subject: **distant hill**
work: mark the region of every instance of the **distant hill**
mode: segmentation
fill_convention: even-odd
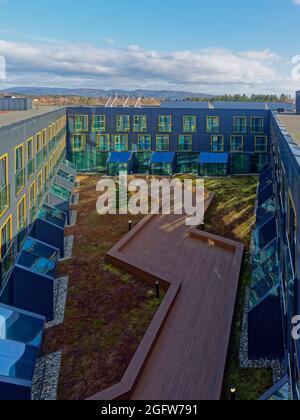
[[[69,96],[92,97],[90,98],[112,96],[117,93],[121,96],[137,96],[140,94],[144,97],[173,100],[182,100],[188,98],[206,98],[208,99],[213,98],[213,95],[183,91],[152,90],[135,90],[131,91],[123,90],[112,90],[90,89],[74,89],[60,88],[38,87],[14,87],[0,91],[0,93],[40,97],[43,96]]]

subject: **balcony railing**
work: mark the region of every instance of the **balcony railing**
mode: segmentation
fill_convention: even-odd
[[[25,185],[25,169],[23,168],[17,172],[16,175],[15,179],[16,187],[16,194],[17,196],[24,187]]]
[[[37,152],[36,156],[36,160],[37,168],[40,168],[42,164],[43,160],[43,152],[42,150],[38,152]]]
[[[0,215],[9,208],[10,204],[10,189],[9,185],[4,185],[0,190]]]
[[[37,212],[36,204],[31,204],[30,211],[30,223],[33,224],[35,220]]]
[[[34,159],[30,159],[32,160],[28,161],[27,166],[27,176],[29,180],[33,175],[35,171],[35,163]]]
[[[46,158],[47,159],[49,154],[49,150],[48,145],[47,145],[43,147],[43,158],[44,162]]]
[[[3,288],[8,277],[12,270],[16,254],[15,247],[15,243],[16,242],[12,241],[7,250],[3,258],[0,262],[0,290]]]

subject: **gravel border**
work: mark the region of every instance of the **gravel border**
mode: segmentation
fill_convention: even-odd
[[[62,324],[64,321],[65,308],[66,304],[68,289],[68,277],[62,277],[54,280],[54,320],[46,323],[45,328],[46,329],[52,328]]]
[[[77,218],[77,214],[78,214],[76,210],[71,210],[69,214],[70,219],[70,223],[65,227],[72,227],[76,225]]]
[[[73,205],[77,205],[79,202],[79,194],[80,196],[79,192],[75,192],[77,193],[73,193],[71,197],[71,203],[69,204]]]
[[[287,367],[285,363],[278,359],[278,360],[259,359],[257,360],[249,360],[248,355],[248,312],[249,292],[249,288],[247,287],[245,295],[245,303],[242,328],[240,342],[240,352],[239,356],[240,362],[240,366],[242,369],[257,368],[265,369],[266,368],[271,368],[273,371],[273,381],[275,385],[280,380],[287,374]]]
[[[61,364],[62,356],[62,351],[57,352],[38,359],[35,369],[33,381],[32,383],[31,400],[40,401],[42,400],[47,401],[53,401],[57,400],[57,394]]]
[[[64,244],[65,254],[64,258],[60,259],[59,262],[62,262],[68,260],[72,258],[73,248],[74,240],[74,236],[66,236],[64,239]]]

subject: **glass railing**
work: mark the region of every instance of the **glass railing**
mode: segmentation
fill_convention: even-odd
[[[36,217],[37,210],[36,205],[36,204],[32,204],[30,208],[30,222],[31,224],[35,221]]]
[[[16,254],[15,251],[15,243],[12,241],[3,258],[0,262],[0,289],[4,287],[7,279],[10,274],[13,267],[14,262]]]
[[[41,207],[43,203],[43,193],[41,192],[37,194],[37,202],[38,208],[42,208]]]
[[[42,164],[43,160],[43,152],[42,150],[38,152],[37,152],[36,156],[36,160],[37,168],[40,168]]]
[[[0,190],[0,215],[6,210],[9,208],[10,204],[10,190],[9,185],[4,185]]]
[[[23,168],[17,172],[15,177],[16,189],[16,194],[17,196],[24,187],[25,185],[25,169]]]
[[[25,226],[21,228],[17,236],[18,240],[18,251],[20,251],[23,245],[27,235],[28,231],[26,226]]]
[[[33,175],[35,171],[35,163],[34,159],[30,159],[32,160],[28,161],[27,166],[27,176],[29,180]]]
[[[51,187],[50,192],[51,192],[61,198],[68,202],[70,201],[70,197],[71,195],[70,191],[69,191],[62,187],[54,183]]]
[[[43,147],[43,158],[44,162],[48,157],[49,153],[48,145],[47,145]]]
[[[51,206],[47,204],[44,204],[38,214],[39,219],[49,222],[53,224],[62,228],[64,228],[66,223],[67,217],[67,215],[54,207]]]

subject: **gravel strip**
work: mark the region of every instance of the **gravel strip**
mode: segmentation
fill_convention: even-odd
[[[45,329],[47,329],[55,327],[62,324],[64,321],[65,308],[66,304],[68,288],[68,277],[64,277],[56,279],[55,278],[54,285],[54,320],[50,322],[49,322],[45,325]]]
[[[57,398],[57,391],[58,387],[60,370],[62,357],[62,351],[60,351],[55,353],[48,355],[38,360],[36,366],[33,380],[31,398],[32,400],[36,400],[55,401]]]
[[[77,211],[75,210],[71,210],[70,213],[70,223],[65,227],[72,227],[76,225],[77,217]]]
[[[64,239],[65,256],[64,258],[59,260],[61,262],[65,261],[72,258],[73,247],[74,241],[74,236],[66,236]]]
[[[273,371],[273,381],[275,385],[287,372],[287,368],[286,364],[279,360],[266,360],[268,359],[250,360],[248,358],[248,312],[249,292],[249,288],[247,288],[246,293],[245,302],[245,306],[240,344],[240,364],[241,368],[245,369],[252,368],[271,368]]]
[[[73,193],[71,197],[71,205],[77,205],[79,202],[79,192],[75,192],[77,193]]]

